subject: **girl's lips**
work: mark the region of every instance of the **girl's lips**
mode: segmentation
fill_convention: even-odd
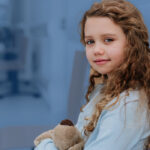
[[[105,64],[109,61],[111,60],[109,59],[99,59],[94,61],[97,65],[101,65]]]

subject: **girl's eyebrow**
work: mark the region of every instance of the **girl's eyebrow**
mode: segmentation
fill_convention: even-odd
[[[116,36],[116,34],[106,33],[104,34],[100,35],[102,36]]]
[[[103,37],[108,36],[118,36],[116,34],[106,33],[99,35]],[[92,38],[94,36],[86,35],[85,34],[85,38]]]
[[[85,38],[92,38],[92,36],[87,36],[89,35],[86,36],[85,34]]]

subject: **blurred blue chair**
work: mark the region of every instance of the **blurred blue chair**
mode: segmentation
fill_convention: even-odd
[[[71,80],[69,93],[68,100],[68,118],[72,120],[75,124],[76,122],[80,111],[80,107],[83,105],[85,98],[85,91],[87,87],[84,86],[86,86],[85,84],[87,76],[88,64],[85,53],[85,51],[79,51],[79,50],[75,52],[74,60],[73,65]]]

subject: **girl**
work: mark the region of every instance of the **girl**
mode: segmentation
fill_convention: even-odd
[[[85,13],[81,22],[81,41],[85,46],[87,58],[91,66],[90,84],[86,95],[87,103],[82,109],[76,126],[82,134],[85,140],[84,150],[143,150],[148,148],[150,141],[148,137],[150,136],[149,114],[150,108],[150,50],[148,40],[148,32],[140,13],[132,4],[124,0],[103,0],[102,2],[93,4],[91,8]],[[45,139],[34,149],[39,150],[57,150],[51,139]]]

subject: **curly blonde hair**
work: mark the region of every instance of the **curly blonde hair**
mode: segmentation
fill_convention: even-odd
[[[89,79],[90,84],[86,96],[87,102],[89,102],[88,98],[90,93],[94,90],[95,84],[95,78],[100,80],[105,84],[101,90],[102,97],[96,105],[95,111],[87,126],[85,126],[85,133],[91,133],[96,126],[97,122],[102,110],[106,109],[106,105],[115,97],[117,97],[117,99],[111,106],[115,105],[119,100],[119,96],[121,92],[125,91],[129,91],[130,89],[134,89],[143,90],[146,95],[148,110],[150,110],[150,51],[148,39],[149,39],[148,35],[148,31],[145,25],[141,14],[135,6],[129,2],[124,0],[103,0],[99,3],[95,2],[88,11],[86,11],[81,22],[81,41],[85,46],[85,39],[84,30],[87,19],[91,17],[107,17],[111,19],[115,23],[121,27],[126,37],[128,45],[125,52],[125,56],[124,63],[119,67],[114,70],[107,79],[107,75],[103,75],[95,71],[90,75],[90,81]]]

